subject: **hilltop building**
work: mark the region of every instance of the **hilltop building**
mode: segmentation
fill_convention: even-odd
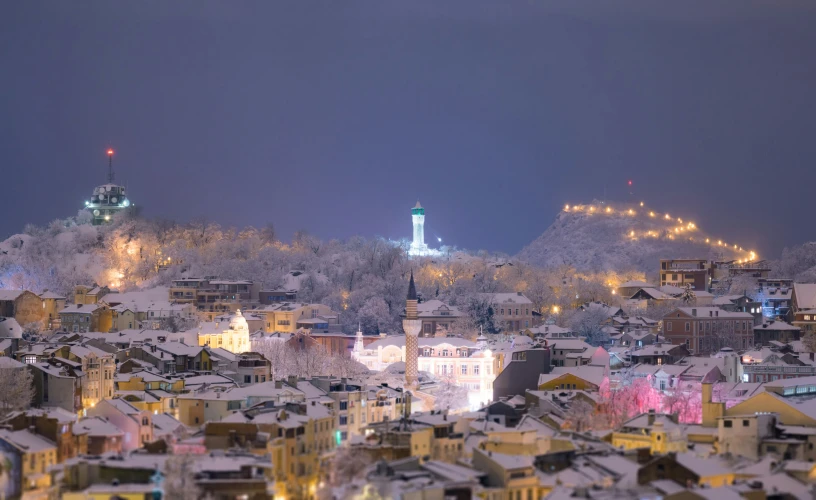
[[[429,254],[429,249],[424,240],[424,229],[425,209],[420,204],[418,200],[415,207],[411,209],[413,226],[413,239],[408,253],[412,256],[421,256]]]
[[[131,206],[131,201],[127,198],[125,187],[114,183],[114,173],[112,165],[113,150],[108,150],[109,165],[108,166],[108,183],[95,187],[90,200],[85,201],[85,208],[92,214],[92,218],[93,225],[99,225],[109,223],[114,215]]]

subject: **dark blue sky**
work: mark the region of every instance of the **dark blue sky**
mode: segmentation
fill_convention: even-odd
[[[816,191],[816,5],[811,0],[793,1],[615,1],[282,1],[26,1],[0,6],[0,160],[0,239],[22,229],[24,223],[41,223],[76,213],[95,185],[104,181],[106,147],[117,149],[117,173],[145,214],[184,221],[201,216],[240,226],[273,222],[285,239],[300,228],[324,238],[354,235],[410,236],[410,210],[418,196],[427,209],[427,237],[438,235],[455,245],[514,253],[545,230],[563,204],[600,198],[626,199],[625,180],[634,179],[637,196],[729,240],[775,255],[785,246],[815,239],[812,200]]]

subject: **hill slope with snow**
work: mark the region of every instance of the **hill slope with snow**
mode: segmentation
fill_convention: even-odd
[[[542,235],[522,249],[516,257],[535,265],[546,267],[570,265],[582,271],[631,270],[653,273],[658,269],[660,259],[672,258],[742,259],[750,257],[750,249],[733,249],[733,243],[722,242],[702,232],[693,222],[654,211],[638,205],[603,203],[596,201],[589,205],[576,205],[562,210]]]

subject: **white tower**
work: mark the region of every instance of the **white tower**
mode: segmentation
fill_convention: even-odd
[[[355,343],[353,347],[353,358],[358,361],[360,361],[360,356],[362,355],[364,346],[363,337],[360,325],[358,325],[358,330],[356,336]]]
[[[415,206],[411,211],[413,226],[413,240],[410,246],[409,255],[414,256],[420,256],[428,254],[428,247],[424,241],[424,225],[425,211],[418,201]]]

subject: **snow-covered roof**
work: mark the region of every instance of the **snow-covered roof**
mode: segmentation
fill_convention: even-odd
[[[55,293],[51,291],[46,291],[38,296],[42,299],[53,299],[57,300],[62,299],[66,299],[66,297],[60,294]]]
[[[27,453],[37,453],[52,450],[56,450],[56,445],[52,442],[39,435],[30,432],[26,429],[15,431],[0,429],[0,438],[15,447]]]
[[[80,420],[73,427],[73,431],[75,435],[81,435],[86,434],[90,436],[103,436],[108,437],[121,436],[125,433],[113,424],[101,417],[91,417]]]
[[[456,318],[464,315],[456,306],[450,306],[439,300],[435,299],[431,300],[425,301],[417,304],[417,313],[418,317],[431,317],[444,316],[454,318]]]
[[[103,309],[103,306],[98,304],[72,304],[67,306],[58,313],[63,314],[67,314],[71,313],[82,314],[91,314],[98,310]]]
[[[643,288],[654,288],[655,285],[642,281],[636,280],[630,280],[619,285],[619,288],[636,288],[634,287]]]
[[[718,318],[741,319],[753,319],[753,317],[750,313],[726,311],[716,307],[681,307],[677,309],[690,316],[703,317],[707,318],[711,317]]]
[[[800,309],[816,309],[816,284],[793,283],[797,306]]]
[[[763,322],[763,324],[758,326],[754,326],[754,330],[785,331],[799,331],[799,328],[783,321],[778,321],[772,320],[770,321]]]
[[[0,301],[12,301],[17,299],[21,295],[26,291],[24,290],[0,290]]]
[[[23,337],[22,336],[23,331],[21,327],[17,321],[12,317],[0,317],[0,338],[15,338],[19,339]]]
[[[532,304],[532,301],[525,296],[520,292],[515,293],[494,293],[482,294],[485,295],[491,296],[493,301],[498,304],[504,304],[508,303],[519,304]]]

